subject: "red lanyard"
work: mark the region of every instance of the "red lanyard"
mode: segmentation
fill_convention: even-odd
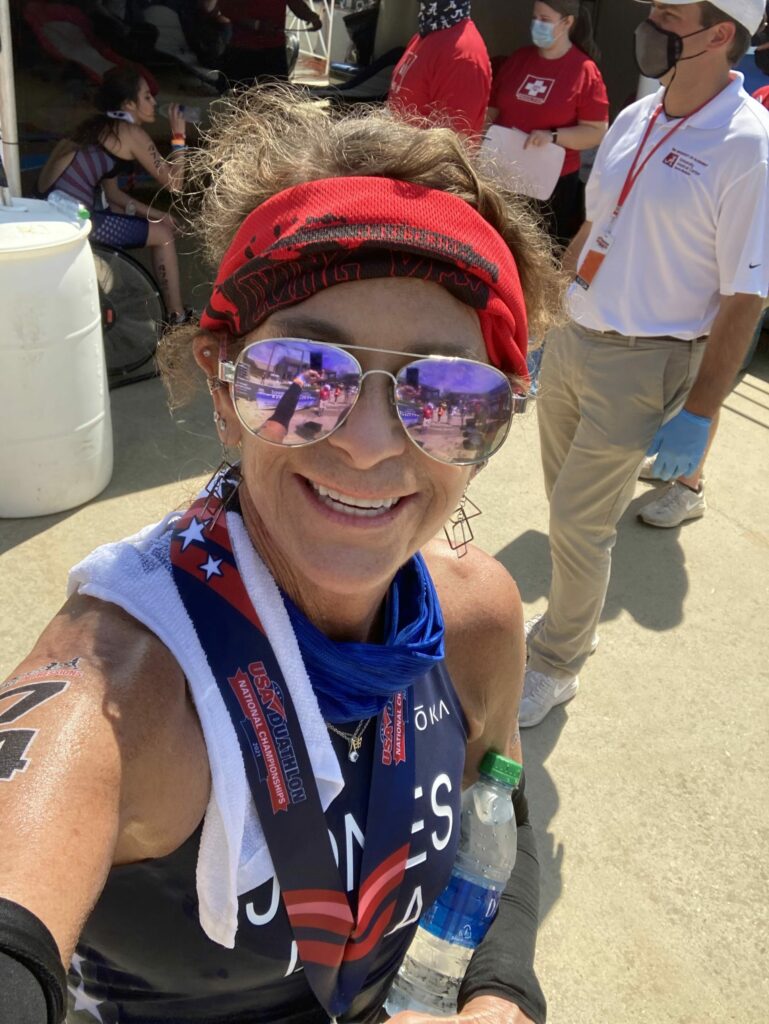
[[[663,109],[663,104],[659,104],[653,113],[637,151],[623,186],[613,214],[613,221],[617,218],[622,208],[638,178],[656,152],[693,116],[701,110],[716,97],[712,97],[692,112],[679,120],[657,143],[638,166],[639,160],[657,120]]]

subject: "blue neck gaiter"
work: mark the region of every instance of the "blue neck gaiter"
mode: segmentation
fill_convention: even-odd
[[[398,571],[386,598],[384,638],[381,644],[332,641],[318,630],[284,593],[283,597],[323,718],[334,725],[377,715],[392,695],[407,688],[444,658],[444,624],[435,588],[422,556],[417,554]]]

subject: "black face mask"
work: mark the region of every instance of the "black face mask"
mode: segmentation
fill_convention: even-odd
[[[635,58],[641,74],[650,78],[659,79],[663,77],[681,60],[688,60],[701,55],[705,50],[686,58],[681,57],[683,50],[683,40],[709,30],[704,28],[683,36],[660,28],[653,21],[647,20],[639,25],[635,32]]]

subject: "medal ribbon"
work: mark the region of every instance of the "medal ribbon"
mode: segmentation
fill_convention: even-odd
[[[320,1004],[332,1018],[346,1011],[364,984],[381,938],[398,916],[406,897],[404,879],[410,847],[411,815],[404,810],[412,805],[414,784],[414,724],[406,693],[395,693],[379,714],[356,916],[352,912],[333,854],[325,818],[297,714],[277,660],[235,564],[220,495],[198,499],[175,525],[171,545],[172,572],[180,597],[191,618],[238,737],[247,776],[307,980]]]

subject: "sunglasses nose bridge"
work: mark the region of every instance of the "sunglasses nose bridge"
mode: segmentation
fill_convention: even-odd
[[[371,369],[361,374],[360,381],[360,385],[361,391],[367,377],[376,374],[381,374],[389,378],[392,385],[388,392],[388,400],[391,408],[394,412],[396,408],[395,397],[395,389],[398,383],[396,376],[384,369]]]

